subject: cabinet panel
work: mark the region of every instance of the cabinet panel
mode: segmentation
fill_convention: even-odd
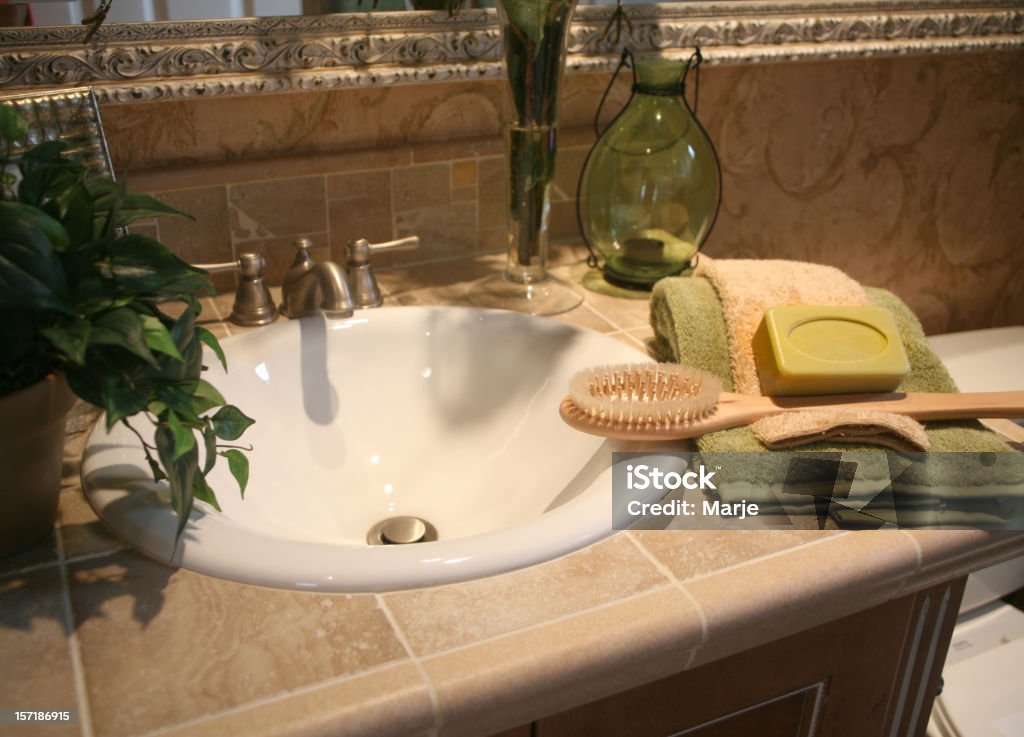
[[[928,713],[962,590],[963,580],[900,598],[772,643],[536,722],[536,737],[788,737],[878,737],[889,734],[892,723],[902,724],[905,737],[923,734],[924,723],[908,718]],[[905,684],[916,684],[911,694]]]

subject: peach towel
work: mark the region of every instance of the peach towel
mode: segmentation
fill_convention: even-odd
[[[863,287],[839,269],[824,265],[784,260],[712,259],[701,253],[694,274],[708,278],[719,295],[728,332],[729,352],[735,390],[741,394],[762,395],[752,347],[752,339],[766,309],[778,305],[802,305],[854,306],[870,304]],[[814,411],[794,413],[763,419],[752,424],[751,428],[757,438],[769,448],[791,447],[825,439],[842,442],[867,442],[901,450],[928,450],[930,443],[922,425],[912,419],[890,413],[879,413]]]

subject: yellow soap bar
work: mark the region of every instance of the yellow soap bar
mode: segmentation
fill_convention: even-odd
[[[911,368],[890,310],[873,306],[800,306],[778,306],[767,309],[753,339],[753,348],[763,395],[803,395],[885,392],[895,390]]]

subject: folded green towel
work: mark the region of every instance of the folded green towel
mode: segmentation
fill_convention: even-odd
[[[654,348],[661,358],[700,368],[720,376],[725,391],[733,390],[726,325],[717,292],[707,279],[700,277],[666,278],[655,285],[651,301],[651,321],[655,334]],[[933,456],[935,462],[921,463],[901,475],[893,488],[900,500],[901,509],[916,502],[930,510],[939,497],[947,507],[956,499],[970,499],[976,505],[980,496],[992,498],[993,484],[1000,494],[1024,495],[1024,472],[1019,453],[1001,458],[979,487],[975,463],[957,463],[956,457]],[[774,453],[777,460],[763,456],[744,473],[743,464],[730,463],[727,473],[730,479],[748,480],[761,491],[762,498],[750,498],[751,488],[741,485],[721,494],[723,501],[734,502],[742,498],[771,505],[777,499],[770,488],[780,489],[790,470],[791,451],[768,451],[746,426],[704,435],[695,441],[700,453]],[[892,293],[881,289],[865,289],[872,303],[892,310],[912,368],[898,390],[908,392],[956,392],[955,384],[941,362],[929,348],[920,324],[906,305]],[[997,436],[975,421],[928,422],[926,426],[933,452],[1014,453]],[[885,453],[872,446],[819,442],[800,447],[799,452],[860,453]],[[935,524],[955,524],[955,510],[947,508],[935,517]],[[964,525],[976,519],[975,510],[965,510]]]

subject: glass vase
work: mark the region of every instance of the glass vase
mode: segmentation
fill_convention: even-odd
[[[470,288],[469,297],[474,304],[542,315],[558,314],[576,307],[584,299],[578,290],[548,273],[550,189],[553,180],[557,146],[557,124],[560,84],[564,68],[567,34],[576,0],[498,0],[498,9],[502,27],[503,52],[513,119],[504,126],[504,144],[507,184],[508,247],[506,265],[503,272],[475,282]]]
[[[605,280],[617,285],[636,288],[650,288],[656,280],[681,273],[690,263],[714,224],[721,197],[721,178],[718,159],[710,139],[686,103],[683,89],[688,62],[656,57],[634,58],[634,91],[628,103],[599,138],[584,165],[578,197],[579,219],[582,232],[589,245],[603,256]]]

